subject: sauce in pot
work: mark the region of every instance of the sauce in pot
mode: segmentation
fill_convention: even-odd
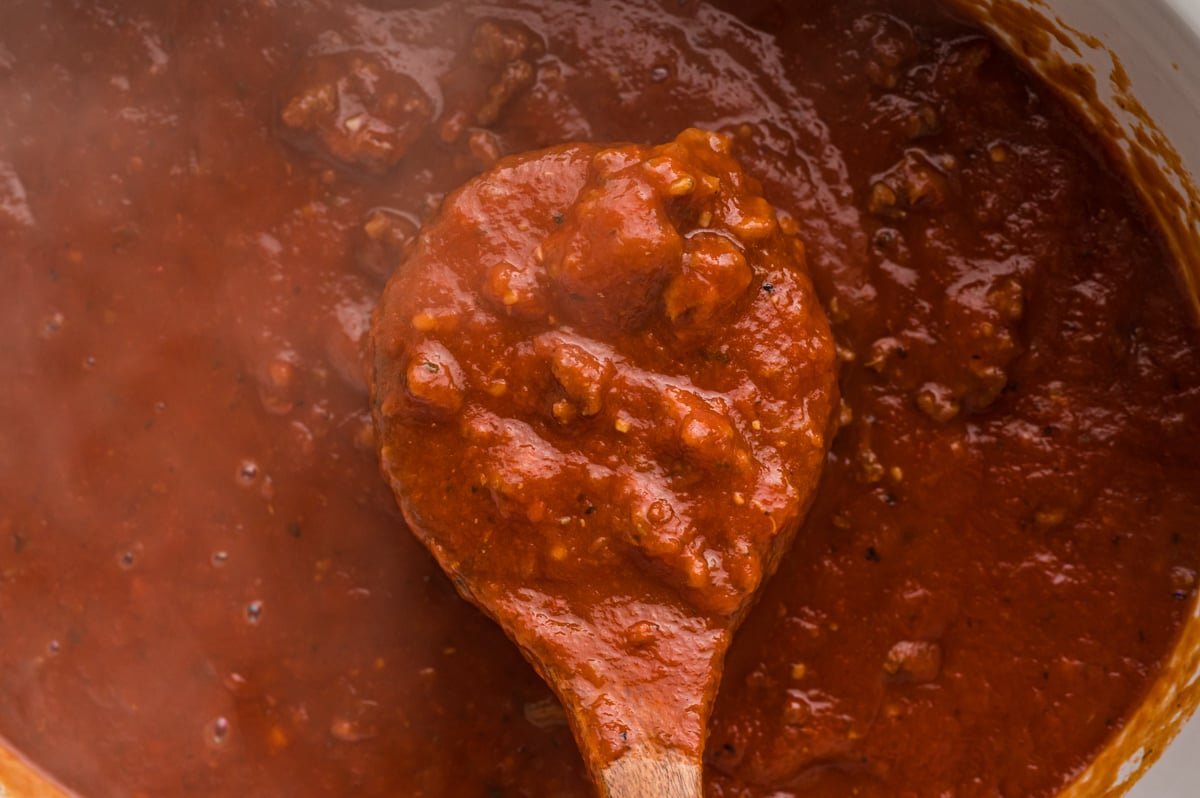
[[[732,646],[706,752],[711,796],[1051,796],[1122,723],[1165,658],[1195,594],[1200,555],[1200,361],[1168,257],[1133,195],[1079,122],[980,31],[919,0],[727,4],[741,16],[698,2],[280,3],[18,0],[5,5],[0,60],[0,468],[0,734],[84,796],[588,796],[590,787],[560,708],[503,634],[464,601],[404,525],[375,459],[364,347],[372,307],[443,196],[505,155],[575,141],[665,142],[692,125],[722,131],[769,201],[793,218],[840,354],[843,409],[812,512]]]

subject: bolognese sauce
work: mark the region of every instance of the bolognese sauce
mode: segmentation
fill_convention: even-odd
[[[842,401],[811,510],[731,646],[705,752],[707,792],[716,796],[1053,796],[1122,725],[1156,676],[1194,602],[1200,565],[1200,365],[1197,339],[1158,232],[1094,135],[983,31],[936,3],[901,0],[704,3],[692,0],[289,3],[14,0],[0,30],[0,485],[0,736],[82,796],[588,796],[590,787],[560,706],[505,636],[464,600],[408,529],[378,466],[368,390],[370,316],[391,274],[420,250],[417,234],[455,189],[516,155],[577,142],[658,145],[693,127],[718,132],[803,247],[815,295],[827,311]],[[581,310],[574,339],[548,337],[525,353],[544,379],[537,423],[564,436],[590,423],[628,423],[631,436],[675,435],[675,420],[656,430],[594,388],[623,361],[584,329],[647,312],[632,289],[617,308]],[[734,269],[718,282],[678,286],[664,329],[724,320],[726,294],[767,307],[767,278]],[[493,399],[455,392],[456,336],[429,333],[409,386],[425,412]],[[529,296],[521,271],[487,262],[491,312],[510,320],[571,295]],[[500,517],[540,512],[497,473],[474,500]],[[561,267],[575,243],[546,210],[562,284],[616,279]],[[665,579],[688,579],[687,545],[658,557]],[[737,263],[735,242],[699,236],[714,263]],[[700,474],[723,458],[679,443],[679,458]],[[501,447],[512,430],[483,419],[477,434]],[[704,369],[740,368],[736,352],[715,351]],[[724,417],[750,446],[747,414]],[[545,511],[588,520],[585,503]]]

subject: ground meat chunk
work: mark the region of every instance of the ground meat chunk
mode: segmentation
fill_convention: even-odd
[[[282,105],[280,119],[289,136],[301,146],[313,148],[342,165],[358,167],[375,174],[385,173],[397,164],[420,136],[432,118],[434,105],[412,77],[394,71],[372,56],[356,51],[313,57],[304,62]]]
[[[505,20],[488,19],[481,22],[473,32],[470,54],[472,61],[480,65],[498,67],[520,59],[535,59],[544,53],[544,46],[540,38],[529,28],[519,23]]]
[[[952,191],[952,180],[956,164],[952,157],[943,155],[932,155],[918,148],[912,148],[906,152],[904,158],[892,167],[872,180],[868,200],[868,208],[872,214],[885,218],[903,218],[910,211],[934,211],[944,206]]]
[[[396,267],[410,252],[415,239],[417,225],[408,215],[386,208],[376,208],[369,212],[363,223],[356,253],[360,266],[370,274],[383,277],[390,275]]]
[[[454,413],[462,406],[464,376],[454,357],[446,348],[436,341],[425,341],[414,347],[408,359],[405,381],[408,393],[417,403],[442,414]]]
[[[501,307],[507,315],[530,319],[544,317],[547,312],[546,302],[537,280],[530,271],[503,259],[489,268],[484,289],[485,297]]]
[[[935,135],[941,131],[942,127],[941,115],[935,107],[927,102],[910,98],[898,94],[888,93],[874,100],[871,104],[874,119],[875,129],[881,137],[886,137],[893,140],[910,141]]]
[[[931,682],[937,679],[941,671],[942,653],[940,645],[935,642],[906,640],[897,643],[888,651],[883,666],[884,673],[894,681],[921,684]]]
[[[862,43],[863,52],[867,54],[864,72],[874,86],[887,89],[894,88],[902,78],[904,69],[920,54],[920,47],[911,27],[905,22],[887,13],[875,13],[862,16],[852,24],[854,39]]]
[[[639,326],[654,308],[667,276],[682,255],[683,241],[668,219],[665,200],[638,166],[636,148],[605,152],[592,162],[596,180],[582,191],[575,203],[576,213],[549,236],[544,246],[547,273],[563,307],[572,319],[588,325],[616,324],[629,328]]]
[[[485,126],[494,124],[507,104],[515,97],[534,83],[536,74],[533,65],[523,60],[516,60],[503,65],[496,79],[487,89],[485,101],[475,113],[475,124]]]
[[[448,109],[440,124],[439,136],[446,143],[458,142],[469,127],[485,128],[495,124],[509,104],[535,84],[537,77],[536,62],[545,54],[545,46],[540,37],[527,27],[515,21],[488,19],[479,23],[472,35],[466,55],[443,79]]]
[[[556,336],[542,336],[536,343],[536,348],[551,360],[551,372],[580,415],[588,417],[596,415],[602,407],[602,398],[610,386],[614,365],[609,358],[590,351],[584,343]]]
[[[753,273],[739,245],[719,234],[702,233],[694,236],[684,244],[684,270],[669,283],[664,293],[667,314],[673,322],[688,318],[700,325],[709,324],[722,308],[727,308],[745,293],[753,279]]]

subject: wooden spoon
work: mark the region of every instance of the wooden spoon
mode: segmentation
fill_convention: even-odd
[[[605,768],[601,773],[601,795],[607,798],[634,798],[656,796],[663,798],[699,798],[703,795],[701,762],[697,759],[681,755],[674,751],[635,750]]]
[[[21,798],[77,798],[74,794],[69,792],[49,776],[13,749],[9,748],[4,741],[0,738],[0,796],[21,796]]]
[[[731,636],[789,544],[813,496],[838,404],[833,340],[806,273],[803,246],[732,157],[729,138],[691,129],[662,147],[570,145],[510,158],[453,193],[423,230],[416,249],[390,280],[373,320],[373,409],[382,466],[411,530],[426,544],[460,591],[499,623],[561,699],[600,795],[616,798],[700,796],[707,724]]]

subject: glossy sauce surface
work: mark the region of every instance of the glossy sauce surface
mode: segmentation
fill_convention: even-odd
[[[699,774],[706,727],[731,634],[788,548],[813,499],[837,418],[837,357],[829,323],[812,286],[796,221],[779,216],[733,157],[731,137],[691,128],[659,146],[568,144],[506,158],[450,195],[389,280],[371,324],[372,412],[384,472],[413,533],[426,544],[464,596],[495,618],[563,700],[593,772],[642,750],[682,754]]]
[[[812,513],[732,648],[707,750],[711,795],[1050,796],[1122,722],[1166,653],[1196,591],[1200,369],[1168,260],[1132,198],[1083,129],[984,36],[921,2],[852,1],[736,4],[753,27],[698,3],[325,4],[9,3],[0,37],[0,378],[0,734],[84,795],[586,796],[589,790],[573,740],[547,690],[497,628],[463,601],[404,525],[374,458],[363,347],[370,312],[417,224],[431,216],[443,195],[507,154],[573,141],[666,141],[693,124],[726,131],[769,200],[793,217],[843,356],[841,390],[847,405]],[[332,122],[296,100],[331,75],[341,94]],[[525,43],[474,52],[485,21],[528,29]]]

